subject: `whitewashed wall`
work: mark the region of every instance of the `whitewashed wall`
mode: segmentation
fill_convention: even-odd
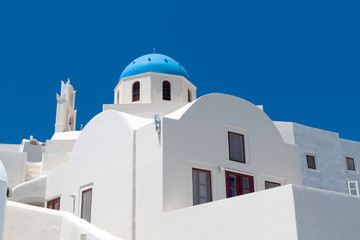
[[[339,138],[339,134],[294,123],[286,122],[274,122],[278,128],[286,142],[297,145],[300,151],[300,162],[302,171],[303,185],[316,188],[334,191],[344,193],[348,193],[347,185],[347,181],[354,180],[360,182],[359,166],[360,162],[360,143]],[[306,155],[314,155],[316,162],[316,170],[309,169],[307,165]],[[347,170],[346,157],[350,157],[354,158],[356,169],[356,171]]]
[[[27,157],[27,153],[20,152],[4,151],[0,151],[0,159],[5,167],[6,170],[8,174],[8,187],[13,188],[19,184],[23,183],[25,179],[26,161]]]
[[[360,170],[359,172],[360,164],[360,142],[357,142],[348,140],[340,139],[341,144],[343,152],[344,161],[344,167],[346,175],[346,180],[357,181],[358,183],[359,191],[360,189]],[[345,160],[344,160],[346,157],[350,157],[354,159],[356,171],[351,171],[347,170]]]
[[[136,131],[136,179],[135,190],[136,194],[135,211],[135,223],[134,227],[135,239],[142,239],[142,236],[147,235],[152,229],[153,224],[157,222],[163,213],[163,154],[163,141],[160,134],[160,137],[155,130],[155,124],[151,123],[137,130]],[[146,225],[146,229],[142,228]]]
[[[117,236],[127,239],[131,239],[132,234],[133,184],[133,159],[134,155],[133,136],[133,129],[153,121],[141,119],[136,117],[114,111],[106,111],[98,115],[87,124],[77,141],[70,159],[67,163],[52,171],[48,174],[46,199],[50,200],[60,196],[61,200],[60,205],[62,210],[67,211],[79,216],[81,212],[80,205],[80,198],[83,187],[92,187],[91,222],[96,226]],[[70,197],[71,193],[75,195],[75,201]]]
[[[300,240],[317,240],[321,239],[332,240],[346,239],[353,240],[359,239],[360,231],[359,225],[360,219],[360,198],[348,195],[293,185],[288,185],[255,193],[172,211],[165,212],[151,221],[137,223],[137,240],[164,240],[171,239],[176,240],[185,239],[189,240],[204,239],[210,240],[227,239],[239,239],[248,240],[259,239]]]
[[[43,207],[44,205],[45,200],[46,184],[46,180],[47,176],[45,175],[40,177],[21,184],[20,184],[14,188],[12,192],[12,196],[8,198],[11,201],[19,202]]]
[[[140,101],[135,103],[153,103],[170,102],[162,100],[162,84],[164,80],[168,80],[171,84],[171,102],[188,102],[188,89],[192,90],[191,91],[191,99],[194,100],[196,99],[196,87],[189,81],[185,78],[181,76],[167,74],[155,73],[145,73],[134,76],[123,78],[118,84],[115,88],[114,97],[114,104],[121,103],[132,103],[132,86],[136,81],[140,81]],[[117,97],[118,91],[120,97],[117,103]]]
[[[0,144],[0,151],[6,151],[15,152],[19,152],[20,146],[20,144]]]
[[[22,239],[31,240],[103,240],[122,240],[98,228],[93,225],[66,212],[63,212],[36,207],[14,202],[9,201],[6,211],[6,219],[4,233],[4,240],[18,240]]]
[[[137,104],[104,104],[103,107],[103,111],[110,110],[114,110],[118,111],[123,112],[137,116],[154,119],[154,113],[158,114],[161,116],[168,114],[186,105],[188,103],[179,103],[167,102],[165,103],[159,103]]]
[[[300,186],[293,186],[296,216],[298,239],[301,240],[320,240],[318,239],[335,240],[343,239],[352,240],[358,240],[360,235],[360,229],[359,225],[360,221],[360,198],[344,194],[321,190],[308,188]]]
[[[44,148],[36,139],[32,140],[25,140],[25,138],[22,142],[20,149],[20,152],[26,152],[27,154],[27,161],[30,162],[41,162],[42,158],[43,148]],[[29,143],[32,141],[34,144]],[[35,144],[37,145],[34,145]]]
[[[8,177],[4,166],[0,160],[0,240],[4,239],[3,238],[5,214],[6,205],[7,201],[7,193]]]
[[[177,210],[166,212],[150,221],[137,224],[137,240],[166,240],[170,239],[175,240],[190,240],[205,239],[209,240],[230,239],[240,239],[245,240],[264,239],[297,240],[297,234],[293,195],[291,185],[287,185],[282,187],[227,199],[217,201]]]
[[[164,177],[164,207],[165,211],[192,206],[192,168],[198,168],[211,171],[212,199],[217,200],[226,198],[225,175],[224,171],[219,172],[217,168],[222,167],[226,170],[238,172],[254,176],[255,191],[264,190],[266,180],[283,184],[289,183],[302,184],[298,150],[296,146],[285,144],[275,126],[265,113],[252,104],[240,98],[221,94],[210,94],[200,98],[195,102],[172,114],[167,115],[163,119],[163,157],[164,167],[163,171]],[[245,140],[246,164],[229,160],[228,131],[244,134]]]

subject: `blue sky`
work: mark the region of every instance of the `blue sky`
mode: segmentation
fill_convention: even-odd
[[[41,141],[51,138],[54,130],[56,103],[55,94],[60,92],[60,81],[69,78],[77,91],[76,106],[78,110],[77,129],[102,110],[102,104],[113,102],[113,90],[124,67],[134,59],[144,54],[151,53],[154,46],[157,53],[166,54],[181,63],[190,75],[190,79],[198,88],[198,96],[215,92],[219,92],[238,96],[258,105],[264,105],[265,111],[272,120],[294,122],[339,133],[342,138],[359,141],[360,105],[360,1],[318,1],[314,0],[292,1],[245,0],[227,1],[131,1],[99,0],[77,1],[60,0],[49,1],[1,0],[0,5],[0,48],[1,92],[0,143],[18,143],[32,135]]]

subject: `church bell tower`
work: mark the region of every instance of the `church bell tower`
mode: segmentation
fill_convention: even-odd
[[[57,105],[56,119],[55,128],[55,132],[75,131],[76,123],[76,116],[77,110],[74,110],[75,102],[75,94],[76,92],[73,87],[70,83],[70,82],[69,78],[66,83],[66,85],[62,80],[61,83],[61,92],[60,96],[56,93]]]

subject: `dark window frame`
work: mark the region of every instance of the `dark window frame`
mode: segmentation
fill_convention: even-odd
[[[347,170],[352,171],[356,171],[355,160],[353,157],[346,157]],[[351,164],[348,163],[352,162],[351,163]]]
[[[229,156],[229,160],[242,163],[246,163],[246,157],[245,140],[245,135],[243,134],[238,133],[234,132],[228,131],[228,144]],[[230,135],[232,134],[237,135],[241,137],[242,139],[243,155],[242,153],[243,157],[242,155],[243,158],[243,161],[234,159],[232,159],[231,148],[231,140],[229,139],[231,139]]]
[[[276,182],[269,181],[265,181],[265,190],[268,189],[269,189],[281,186],[281,184]],[[267,184],[270,184],[275,185],[277,186],[267,187]]]
[[[91,192],[90,199],[90,209],[89,207],[90,215],[89,221],[91,224],[91,217],[92,213],[91,215],[92,205],[92,188],[90,188],[83,190],[81,193],[81,213],[80,217],[85,220],[87,219],[83,218],[83,208],[84,210],[83,201],[84,193],[85,193],[90,191]]]
[[[132,102],[135,102],[140,101],[140,83],[141,82],[137,81],[133,83],[132,88]]]
[[[162,99],[166,101],[171,101],[171,84],[168,80],[164,80],[162,83]]]
[[[47,201],[47,208],[49,209],[60,210],[60,197],[58,197]],[[55,204],[58,203],[58,208],[55,208]]]
[[[306,155],[307,165],[308,169],[317,170],[316,161],[316,159],[314,155],[310,155],[308,154]],[[313,165],[312,163],[311,161],[313,161]]]
[[[236,190],[236,196],[238,196],[254,192],[255,191],[254,182],[254,176],[230,171],[225,171],[226,191],[226,197],[228,198],[233,197],[235,196],[231,196],[230,190],[232,189]],[[235,176],[235,181],[236,185],[235,187],[231,186],[230,185],[229,177],[230,175],[233,176]],[[243,178],[247,178],[249,181],[249,187],[248,189],[244,189],[243,184]],[[244,193],[244,190],[249,191],[246,193]]]
[[[191,102],[192,100],[191,91],[188,87],[188,102]]]
[[[209,170],[202,169],[196,168],[192,168],[192,175],[193,177],[193,173],[194,171],[198,171],[207,172],[209,175],[209,201],[207,202],[212,202],[212,190],[211,171]],[[202,203],[200,203],[200,196],[197,197],[199,198],[197,202],[198,203],[195,203],[194,198],[195,197],[194,194],[194,179],[192,179],[193,198],[193,203],[194,207],[196,205],[204,204]],[[200,192],[199,187],[197,190],[198,194]]]

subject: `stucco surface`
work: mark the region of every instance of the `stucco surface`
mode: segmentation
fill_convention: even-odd
[[[20,150],[22,152],[26,152],[27,154],[27,161],[30,162],[41,162],[42,159],[43,147],[36,139],[32,140],[23,140],[21,145]],[[37,144],[35,145],[31,144],[30,142],[33,142]]]
[[[76,217],[69,213],[31,206],[19,203],[9,201],[7,205],[5,223],[4,236],[4,240],[18,240],[22,239],[31,240],[78,240],[82,239],[91,240],[122,240],[106,232],[83,220]]]
[[[24,181],[25,175],[26,165],[27,153],[19,152],[0,151],[0,159],[5,167],[6,170],[8,175],[8,187],[13,188]]]
[[[233,171],[254,176],[255,191],[264,190],[266,181],[277,182],[282,185],[290,183],[302,184],[301,173],[299,162],[299,152],[296,146],[284,143],[282,137],[273,123],[266,114],[254,105],[240,98],[222,94],[211,94],[202,97],[177,112],[163,118],[163,145],[164,205],[165,211],[192,206],[192,168],[207,170],[211,172],[212,200],[218,200],[226,198],[225,177],[225,171]],[[245,152],[246,164],[229,160],[228,132],[235,132],[244,135],[245,143]],[[225,169],[219,172],[219,168]]]
[[[49,200],[57,197],[61,198],[60,206],[61,210],[67,211],[79,216],[81,215],[81,192],[86,188],[92,188],[91,223],[117,236],[127,239],[131,239],[132,231],[132,208],[133,203],[132,199],[133,189],[133,163],[134,151],[133,147],[134,129],[141,127],[154,121],[133,116],[127,114],[109,110],[99,114],[87,124],[75,145],[70,160],[65,164],[50,172],[49,171],[47,184],[46,199]],[[72,194],[75,198],[70,197]]]
[[[3,238],[4,222],[6,202],[7,201],[6,199],[7,189],[8,177],[4,166],[0,160],[0,239],[2,240]]]
[[[20,144],[0,144],[0,151],[6,151],[15,152],[19,152],[20,146]]]
[[[191,240],[200,239],[214,240],[227,239],[242,239],[246,240],[263,239],[296,240],[297,236],[293,195],[291,185],[287,185],[282,187],[227,199],[177,210],[166,212],[158,218],[151,221],[144,222],[137,224],[137,232],[138,240],[161,239],[183,239]]]
[[[359,166],[360,164],[360,143],[343,139],[340,138],[338,133],[331,132],[294,123],[275,122],[284,140],[295,145],[299,148],[301,171],[304,186],[312,187],[327,190],[343,193],[348,193],[347,182],[350,181],[356,181],[360,182]],[[315,157],[316,169],[309,169],[307,165],[306,155],[311,155]],[[355,165],[355,171],[347,170],[346,157],[350,157],[354,159]]]
[[[37,203],[42,204],[45,202],[45,198],[46,184],[47,177],[46,175],[21,184],[15,187],[13,190],[12,196],[8,199],[16,202],[27,203]]]
[[[295,203],[296,219],[298,232],[298,240],[320,240],[318,239],[335,240],[343,239],[352,240],[358,240],[360,235],[360,198],[344,194],[334,192],[299,186],[293,186],[293,188]]]
[[[121,79],[115,89],[114,96],[114,103],[127,104],[162,103],[188,103],[188,88],[190,91],[192,100],[196,99],[196,87],[189,81],[185,77],[180,76],[150,72],[129,77]],[[171,101],[163,100],[162,88],[163,88],[162,84],[165,80],[170,82],[171,86]],[[140,100],[132,103],[132,88],[133,84],[138,81],[140,84]],[[119,99],[116,98],[119,96]]]

